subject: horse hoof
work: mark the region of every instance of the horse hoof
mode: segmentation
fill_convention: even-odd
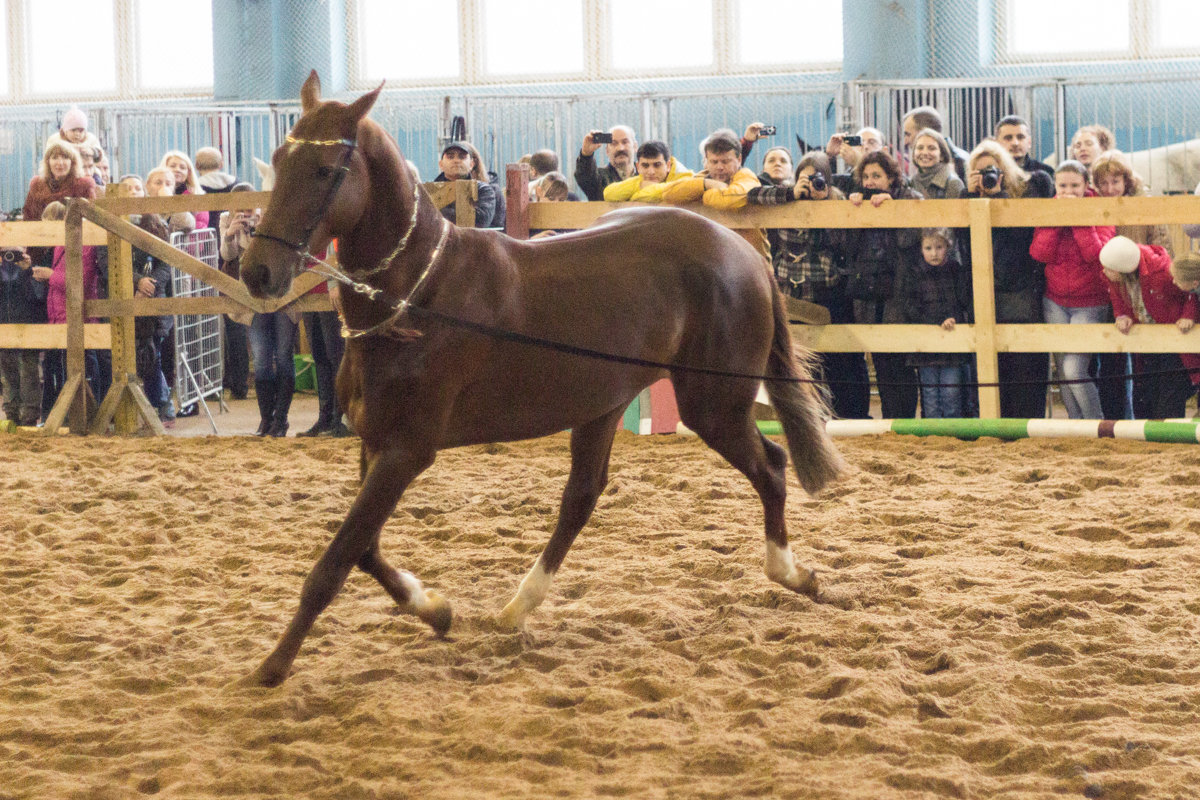
[[[419,618],[429,625],[439,638],[444,638],[448,633],[452,624],[452,612],[450,604],[442,597],[434,592],[426,592],[428,606],[419,613]]]
[[[497,626],[502,630],[512,632],[518,632],[523,630],[525,626],[525,614],[515,600],[507,605],[501,612],[496,619]]]
[[[814,568],[802,571],[800,580],[797,586],[791,587],[795,592],[805,595],[816,601],[819,593],[819,582]]]
[[[250,687],[275,688],[283,683],[287,676],[287,668],[280,669],[272,666],[267,662],[265,662],[252,673],[244,678],[241,683],[245,686]]]

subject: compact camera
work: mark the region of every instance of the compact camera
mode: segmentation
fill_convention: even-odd
[[[843,144],[850,146],[862,146],[862,137],[858,135],[845,135],[843,138]]]
[[[613,138],[612,133],[595,131],[590,135],[594,144],[608,144],[613,142]]]
[[[995,189],[1000,184],[1001,178],[1001,174],[998,168],[994,166],[988,166],[980,171],[980,181],[983,188],[990,191]]]
[[[814,172],[809,178],[811,186],[813,191],[820,192],[824,191],[828,185],[824,175],[819,172]]]
[[[763,125],[759,130],[759,135],[764,137],[767,136],[772,136],[776,135],[777,129],[775,125]]]

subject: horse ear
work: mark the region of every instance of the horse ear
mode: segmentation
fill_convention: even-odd
[[[313,109],[320,100],[321,92],[321,83],[317,72],[314,68],[306,80],[302,87],[300,94],[302,113],[307,113]]]
[[[382,83],[374,90],[364,95],[356,100],[348,106],[348,111],[356,124],[364,118],[376,102],[384,84]]]
[[[255,157],[253,161],[260,175],[262,191],[270,191],[273,189],[275,180],[275,171],[273,166]]]

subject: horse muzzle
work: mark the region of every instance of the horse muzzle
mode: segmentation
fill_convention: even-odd
[[[265,261],[249,258],[249,251],[242,258],[240,277],[251,295],[257,298],[276,298],[285,294],[290,287],[292,280],[292,275],[290,270],[280,268],[273,270]]]

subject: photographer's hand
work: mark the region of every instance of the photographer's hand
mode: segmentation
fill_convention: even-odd
[[[584,156],[591,156],[602,146],[594,142],[593,138],[593,134],[602,132],[600,131],[592,131],[585,135],[581,148],[581,154]]]
[[[44,282],[48,282],[53,273],[53,269],[48,267],[34,266],[32,270],[33,279]]]
[[[746,127],[743,137],[750,142],[754,142],[761,138],[761,130],[764,126],[764,123],[758,122],[753,122]]]

